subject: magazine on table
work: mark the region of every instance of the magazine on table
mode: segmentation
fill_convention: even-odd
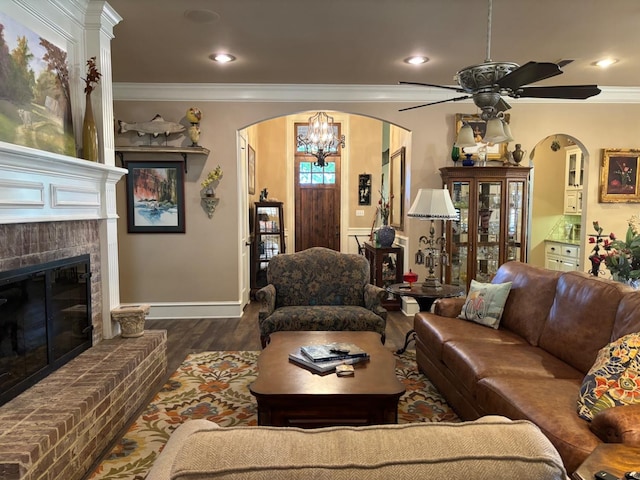
[[[318,362],[312,361],[301,352],[301,349],[289,354],[289,361],[308,368],[317,373],[327,373],[332,372],[340,365],[351,365],[369,360],[369,356],[364,356]]]
[[[353,343],[337,342],[327,344],[319,344],[303,346],[299,349],[307,358],[315,362],[322,362],[327,361],[363,357],[368,357],[368,353]]]

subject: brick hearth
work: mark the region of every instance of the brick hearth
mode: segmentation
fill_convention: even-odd
[[[80,355],[22,394],[0,408],[0,480],[74,480],[82,478],[110,442],[147,398],[150,391],[159,387],[167,368],[166,331],[146,331],[143,337],[124,339],[119,337],[103,341]]]
[[[115,436],[154,389],[158,389],[166,370],[166,331],[148,331],[140,338],[103,340],[102,292],[102,268],[99,231],[101,220],[61,221],[0,225],[0,270],[6,270],[89,253],[91,260],[91,290],[93,337],[93,346],[79,356],[0,408],[0,480],[76,480],[82,478]]]

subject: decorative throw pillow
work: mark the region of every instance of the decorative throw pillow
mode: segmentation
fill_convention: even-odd
[[[513,282],[508,282],[499,284],[483,283],[471,280],[470,288],[465,302],[460,313],[459,318],[472,321],[481,324],[497,329],[498,327],[511,286]]]
[[[610,407],[640,403],[640,331],[624,336],[602,348],[598,353],[594,364],[585,377],[581,386],[578,402],[578,415],[588,421],[591,421],[596,413]]]

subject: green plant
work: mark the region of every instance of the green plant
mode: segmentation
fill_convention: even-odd
[[[592,223],[598,235],[590,235],[589,242],[595,243],[592,254],[589,258],[593,265],[592,273],[596,276],[602,261],[611,273],[614,280],[622,282],[627,282],[640,279],[640,218],[637,214],[629,218],[627,231],[624,240],[618,239],[614,233],[610,233],[608,239],[603,239],[602,232],[603,230],[597,221]],[[600,251],[601,247],[603,250],[602,254]]]
[[[223,173],[221,168],[219,164],[215,170],[210,171],[207,176],[202,182],[201,184],[202,188],[207,188],[212,184],[218,181],[223,177]]]

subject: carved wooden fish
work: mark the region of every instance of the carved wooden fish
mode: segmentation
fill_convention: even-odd
[[[161,134],[168,136],[171,134],[178,133],[185,131],[185,127],[178,123],[165,121],[161,115],[157,114],[151,121],[145,122],[128,123],[120,120],[118,120],[119,130],[118,128],[118,133],[124,133],[128,131],[136,131],[140,137],[147,134],[153,135],[155,138]]]

